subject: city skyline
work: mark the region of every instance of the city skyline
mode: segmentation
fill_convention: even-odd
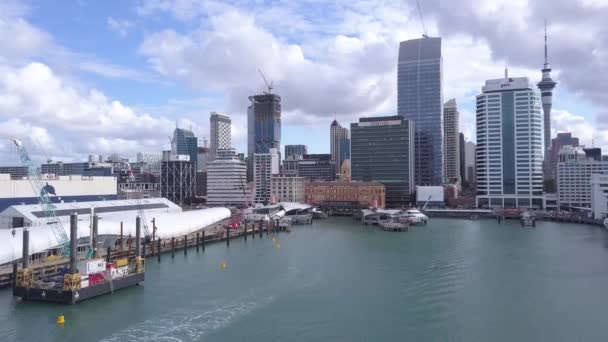
[[[233,118],[233,146],[240,152],[246,151],[246,121],[247,95],[263,93],[264,84],[257,72],[258,67],[275,83],[275,92],[283,98],[283,137],[280,150],[287,144],[308,144],[311,153],[329,152],[328,125],[334,117],[345,124],[356,122],[357,118],[397,114],[396,97],[396,59],[399,41],[420,37],[422,32],[414,3],[389,1],[356,17],[343,15],[330,27],[331,17],[312,18],[306,14],[309,7],[332,9],[334,4],[318,5],[308,1],[265,7],[243,2],[211,6],[211,2],[195,1],[180,3],[172,8],[164,7],[157,1],[139,1],[120,8],[83,2],[53,6],[29,2],[5,1],[0,7],[0,33],[20,38],[0,49],[0,138],[16,135],[24,138],[30,146],[43,145],[35,151],[39,161],[45,154],[55,160],[84,160],[89,153],[105,155],[116,152],[133,158],[137,152],[165,150],[175,121],[182,127],[190,127],[199,138],[208,137],[208,112],[213,111],[228,112]],[[608,132],[599,118],[607,114],[603,91],[594,80],[602,75],[604,46],[601,40],[579,39],[576,44],[564,34],[564,26],[577,33],[580,27],[572,23],[573,15],[556,16],[565,5],[558,4],[547,10],[540,4],[527,4],[524,23],[521,9],[514,4],[479,7],[475,1],[461,1],[438,8],[423,1],[422,5],[430,35],[442,37],[444,44],[444,98],[457,98],[462,118],[460,129],[469,140],[474,140],[474,96],[485,79],[500,77],[498,72],[506,62],[514,75],[529,77],[533,83],[540,81],[544,50],[544,17],[548,18],[547,33],[549,37],[553,79],[561,85],[553,91],[552,134],[569,131],[582,138],[581,145],[607,147]],[[608,10],[604,5],[580,1],[569,5],[594,21]],[[282,19],[273,26],[262,14],[268,9],[293,14],[300,24],[287,27]],[[458,23],[449,11],[452,5],[472,15],[472,24],[466,27]],[[365,5],[357,1],[341,4],[344,15],[358,13]],[[48,19],[58,12],[66,13],[70,19],[61,25]],[[203,63],[193,65],[186,52],[208,56]],[[491,26],[483,18],[500,15],[504,19]],[[241,65],[234,62],[246,52],[252,57]],[[0,152],[10,152],[10,144],[1,141]],[[242,22],[241,28],[233,29],[229,23]],[[15,164],[16,158],[8,159],[1,164]],[[238,38],[250,34],[251,43]],[[595,25],[596,35],[606,28]]]

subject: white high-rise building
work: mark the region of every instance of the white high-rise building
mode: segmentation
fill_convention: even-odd
[[[540,96],[526,77],[509,78],[505,69],[505,78],[486,81],[481,94],[476,97],[476,124],[477,146],[476,150],[477,206],[483,208],[543,208],[543,119]]]
[[[259,203],[266,204],[270,203],[271,197],[271,178],[274,176],[279,174],[280,168],[280,154],[278,148],[270,148],[268,153],[255,153],[253,162],[254,166],[253,172],[254,188],[254,203]]]
[[[445,103],[443,108],[444,130],[444,168],[445,176],[444,183],[449,184],[459,184],[462,176],[460,174],[460,150],[459,127],[459,114],[455,99],[452,99]]]
[[[608,161],[598,161],[588,157],[581,147],[574,147],[570,145],[566,145],[561,148],[558,154],[559,158],[557,165],[557,203],[559,208],[566,210],[580,208],[591,208],[592,204],[592,193],[591,178],[593,174],[608,174]]]
[[[212,161],[216,159],[218,149],[219,150],[231,149],[231,119],[226,115],[220,114],[213,111],[210,116],[210,156],[209,160]]]
[[[246,164],[237,157],[233,150],[220,150],[221,153],[217,154],[217,159],[207,164],[207,204],[213,205],[242,206],[249,194],[247,187],[246,176]]]
[[[591,198],[591,207],[594,219],[603,219],[608,217],[608,174],[592,174],[590,180],[592,197]]]

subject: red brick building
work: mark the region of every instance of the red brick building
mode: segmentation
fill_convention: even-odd
[[[312,205],[319,206],[325,211],[337,213],[342,212],[345,214],[350,214],[358,209],[376,206],[379,208],[385,208],[385,189],[384,185],[378,182],[356,182],[352,181],[348,182],[334,181],[332,182],[310,182],[305,185],[305,202]]]

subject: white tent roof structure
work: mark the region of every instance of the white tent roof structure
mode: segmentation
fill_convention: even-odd
[[[180,212],[160,212],[149,214],[150,218],[154,216],[157,229],[156,236],[162,239],[183,236],[208,227],[231,216],[230,210],[226,208],[212,208]],[[22,258],[23,232],[23,227],[13,229],[0,229],[0,265]],[[123,221],[123,235],[136,236],[135,219],[134,213],[114,213],[104,218],[101,214],[97,230],[99,235],[120,235],[120,222]],[[56,247],[59,243],[49,226],[35,226],[29,228],[30,233],[29,250],[30,255]],[[78,238],[90,236],[90,223],[88,214],[84,220],[79,220],[78,229]],[[69,237],[69,225],[64,225],[67,234]],[[142,237],[145,232],[141,231]]]

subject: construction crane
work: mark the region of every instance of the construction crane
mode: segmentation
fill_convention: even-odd
[[[272,94],[272,89],[274,88],[273,84],[274,80],[273,82],[271,79],[270,84],[267,80],[265,76],[262,71],[258,68],[258,72],[259,72],[268,90],[268,91],[263,93],[268,94],[266,95]]]
[[[422,13],[420,5],[418,0],[416,2],[419,15],[421,23],[423,30],[423,36],[424,38],[428,38],[428,35],[426,27],[424,22]]]
[[[70,251],[69,246],[70,242],[67,234],[61,222],[55,212],[55,207],[52,202],[49,194],[50,186],[43,184],[40,170],[35,167],[24,145],[19,139],[11,138],[18,151],[21,162],[27,169],[29,182],[35,194],[37,195],[44,214],[47,219],[47,224],[51,229],[55,238],[61,247],[61,253],[65,256],[69,256]]]
[[[145,237],[147,238],[151,237],[146,218],[141,197],[142,194],[135,194],[135,189],[131,189],[131,193],[133,194],[133,199],[137,202],[137,207],[138,215],[141,219]],[[133,173],[130,163],[126,163],[127,169],[127,183],[135,183],[136,179]]]

